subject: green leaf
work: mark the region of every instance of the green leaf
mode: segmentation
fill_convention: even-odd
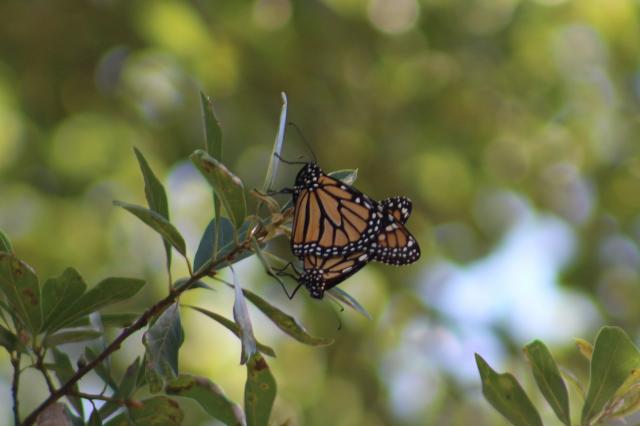
[[[152,170],[143,155],[138,149],[134,147],[134,151],[140,166],[143,175],[145,186],[145,194],[149,208],[163,217],[168,221],[170,221],[168,202],[166,192],[164,187]],[[165,247],[167,267],[168,271],[170,269],[171,261],[171,242],[163,237],[163,242]]]
[[[269,421],[270,416],[277,390],[276,382],[266,362],[258,352],[250,360],[247,366],[247,380],[245,386],[245,411],[248,426],[267,426]]]
[[[247,307],[241,287],[238,281],[234,270],[231,268],[234,279],[235,299],[233,307],[233,313],[234,319],[239,328],[242,349],[241,354],[241,364],[245,364],[257,351],[257,345]]]
[[[149,386],[149,391],[152,393],[158,393],[162,391],[164,385],[164,381],[162,377],[154,370],[148,355],[149,354],[145,354],[143,365],[143,376],[144,380]],[[140,381],[139,383],[140,387],[142,384]]]
[[[30,330],[32,334],[36,334],[40,328],[42,320],[42,311],[40,289],[38,283],[38,279],[33,269],[28,265],[12,255],[5,252],[0,252],[0,288],[4,293],[9,304],[19,320]]]
[[[138,378],[141,368],[141,364],[140,357],[137,357],[128,367],[122,377],[116,392],[114,393],[113,397],[114,399],[129,400],[138,388]],[[120,403],[113,401],[107,401],[99,408],[99,413],[102,418],[108,418],[121,407]]]
[[[111,313],[107,314],[103,314],[100,316],[103,326],[106,327],[125,328],[132,324],[137,320],[140,315],[135,313]]]
[[[492,369],[480,355],[475,354],[476,362],[482,381],[482,390],[483,394],[489,403],[511,423],[515,426],[543,426],[542,421],[537,411],[516,379],[510,373],[498,374]]]
[[[179,232],[166,218],[155,212],[144,207],[116,200],[112,203],[125,209],[133,214],[157,232],[177,250],[182,256],[186,257],[186,245],[183,238]]]
[[[524,347],[524,352],[531,364],[534,377],[539,389],[561,422],[568,426],[571,426],[568,393],[565,383],[555,362],[549,351],[542,341],[536,340]]]
[[[616,391],[616,393],[612,399],[614,401],[615,410],[611,416],[611,418],[617,418],[631,415],[640,409],[640,369],[634,369],[623,385]]]
[[[145,347],[148,360],[147,366],[154,370],[162,379],[167,380],[174,379],[178,374],[178,359],[179,349],[184,341],[184,335],[181,323],[178,303],[174,303],[165,310],[143,336],[143,342]]]
[[[336,179],[337,179],[346,184],[351,185],[356,181],[358,173],[358,169],[343,169],[335,171],[329,172],[328,175]]]
[[[18,347],[19,342],[18,337],[4,326],[0,325],[0,345],[6,348],[8,352],[15,351]]]
[[[95,372],[108,386],[117,391],[118,389],[118,385],[115,381],[111,375],[111,371],[109,359],[108,357],[95,366]],[[89,346],[85,347],[84,355],[87,360],[87,362],[91,362],[96,359],[98,355],[94,349]]]
[[[14,253],[13,252],[13,248],[11,243],[7,235],[0,229],[0,252]]]
[[[131,397],[134,393],[137,387],[137,380],[141,366],[140,357],[136,357],[136,359],[129,365],[122,378],[119,387],[118,395],[120,398],[127,399]]]
[[[137,279],[116,277],[111,277],[102,281],[83,295],[74,303],[70,304],[68,309],[63,314],[64,319],[58,323],[56,328],[61,328],[75,322],[81,318],[102,308],[111,304],[126,300],[135,295],[144,285],[145,281]]]
[[[87,286],[85,282],[78,272],[73,268],[68,268],[58,277],[49,279],[45,282],[42,292],[43,316],[43,322],[42,331],[55,331],[71,316],[75,316],[75,312],[72,307],[85,291]]]
[[[203,119],[205,126],[205,134],[206,146],[208,154],[215,159],[221,160],[223,152],[222,135],[221,127],[215,113],[212,99],[201,92],[201,101],[203,112]]]
[[[223,390],[216,384],[205,378],[186,375],[182,375],[168,384],[165,389],[167,394],[194,399],[209,415],[227,425],[245,425],[245,420],[241,408],[236,404],[227,398]]]
[[[120,328],[124,328],[132,324],[139,316],[139,314],[133,313],[107,313],[100,315],[100,321],[104,327]],[[74,322],[66,325],[67,328],[84,327],[91,325],[89,318],[89,316],[85,316],[74,320]]]
[[[120,414],[106,423],[105,426],[131,426],[132,424],[138,426],[177,426],[181,425],[184,419],[184,413],[176,401],[165,396],[155,396],[141,402],[141,406],[132,406],[128,407],[128,412]]]
[[[62,344],[78,342],[95,339],[103,335],[101,332],[94,330],[68,330],[49,335],[44,338],[42,343],[44,347],[51,348]]]
[[[233,174],[221,163],[202,150],[197,150],[189,156],[194,164],[212,187],[220,200],[235,228],[239,228],[242,224],[246,215],[246,201],[244,191],[244,186],[241,180]]]
[[[313,346],[321,346],[333,344],[333,339],[329,338],[322,338],[311,336],[305,329],[296,319],[280,310],[280,309],[270,304],[260,297],[246,289],[243,289],[244,296],[266,315],[279,328],[284,332],[298,341],[305,344]]]
[[[226,328],[234,334],[240,339],[240,329],[238,325],[234,322],[228,319],[223,316],[205,309],[196,306],[182,305],[190,308],[195,310],[203,314],[217,322]],[[275,353],[273,349],[257,341],[256,340],[257,349],[261,352],[268,356],[275,357]]]
[[[210,221],[203,234],[194,258],[194,270],[199,271],[204,267],[210,265],[212,259],[218,260],[229,256],[237,246],[238,242],[242,242],[246,240],[250,226],[250,222],[246,221],[238,231],[236,236],[236,232],[231,222],[225,218],[220,218],[218,226],[218,248],[216,256],[213,256],[214,242],[214,235],[217,222],[215,218]],[[241,250],[232,258],[225,259],[227,262],[220,267],[225,267],[254,254],[248,250]]]
[[[278,166],[280,161],[276,156],[280,156],[284,140],[287,118],[287,96],[283,91],[281,94],[283,103],[281,111],[278,129],[272,151],[268,168],[263,187],[263,192],[267,193],[271,188],[276,178]]]
[[[590,371],[590,381],[586,400],[583,407],[581,425],[590,425],[590,420],[597,416],[635,369],[640,368],[640,353],[624,331],[617,327],[602,327],[595,341]]]
[[[69,380],[75,373],[70,360],[67,354],[54,347],[52,350],[55,366],[54,371],[59,381],[61,386]],[[81,398],[67,395],[67,398],[77,413],[82,417],[84,414],[82,402]],[[78,392],[78,385],[77,382],[72,388],[74,392]]]
[[[348,306],[361,314],[371,321],[372,318],[368,312],[358,301],[345,291],[337,287],[333,287],[324,293],[332,298]]]

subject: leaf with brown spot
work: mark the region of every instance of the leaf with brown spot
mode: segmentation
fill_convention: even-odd
[[[17,317],[32,334],[38,333],[42,320],[42,314],[40,300],[40,290],[37,277],[33,269],[28,265],[9,253],[4,252],[0,252],[0,289],[4,293],[9,304],[15,313]]]
[[[206,378],[188,375],[182,375],[168,384],[164,390],[168,394],[193,399],[198,402],[203,409],[211,416],[227,425],[245,425],[245,420],[241,408],[236,404],[227,398],[223,390],[216,384]]]
[[[245,410],[248,426],[267,426],[277,391],[277,384],[264,358],[258,353],[252,357],[247,365],[247,380],[245,386]]]

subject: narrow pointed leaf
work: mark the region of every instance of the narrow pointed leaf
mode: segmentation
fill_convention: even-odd
[[[278,166],[280,161],[278,157],[281,153],[284,140],[287,118],[287,96],[283,91],[281,94],[283,103],[280,116],[278,129],[272,151],[268,168],[263,187],[263,192],[268,192],[274,183],[277,175]]]
[[[121,207],[130,212],[161,235],[165,240],[170,242],[173,247],[183,256],[186,257],[186,245],[182,236],[176,228],[165,218],[152,210],[140,206],[116,200],[112,203],[117,206]]]
[[[140,357],[136,357],[136,358],[129,366],[125,372],[120,382],[119,389],[118,393],[120,397],[126,399],[131,397],[134,393],[136,389],[137,385],[137,380],[138,376],[141,366],[141,362]]]
[[[42,316],[41,295],[37,277],[33,269],[28,265],[12,255],[5,252],[0,252],[0,290],[4,293],[9,304],[16,316],[33,334],[37,333],[41,326]]]
[[[137,357],[128,367],[122,377],[117,390],[112,397],[116,400],[127,400],[132,397],[138,387],[138,378],[142,365],[140,357]],[[118,402],[114,401],[107,401],[100,407],[99,412],[101,418],[107,418],[117,411],[122,405]]]
[[[55,331],[70,317],[75,315],[75,311],[71,309],[75,302],[82,296],[85,291],[87,286],[85,282],[78,272],[73,268],[67,268],[59,277],[48,279],[45,283],[42,290],[43,318],[43,322],[42,331]]]
[[[489,403],[509,421],[513,426],[543,426],[542,421],[536,409],[514,376],[508,373],[500,374],[493,370],[480,355],[475,354],[476,362],[482,382],[482,390],[483,394]]]
[[[569,401],[567,388],[562,378],[559,370],[547,347],[540,340],[536,340],[524,347],[524,351],[531,365],[534,377],[539,389],[561,422],[568,426],[571,426],[570,421]]]
[[[199,307],[184,305],[199,312],[212,319],[220,324],[226,328],[234,334],[240,339],[240,329],[238,325],[234,322],[228,319],[223,316],[211,311]],[[261,352],[268,356],[275,357],[275,353],[273,349],[257,341],[256,340],[257,349]]]
[[[203,112],[203,119],[205,127],[205,138],[207,151],[210,156],[221,161],[223,152],[222,135],[222,130],[214,110],[212,99],[201,92],[201,101]]]
[[[102,325],[106,328],[124,328],[132,324],[141,315],[134,313],[107,313],[99,315]],[[73,323],[68,324],[65,326],[69,328],[78,327],[82,327],[91,326],[89,316],[84,316],[73,321]]]
[[[196,281],[190,285],[190,289],[198,289],[196,288],[211,290],[211,291],[215,291],[211,286],[200,280]],[[176,290],[180,289],[190,281],[190,278],[186,277],[184,278],[178,279],[178,280],[174,282],[173,286]]]
[[[595,341],[590,371],[590,381],[586,399],[582,412],[582,425],[587,425],[605,406],[634,371],[640,367],[640,353],[624,331],[620,328],[607,326],[601,329]]]
[[[18,342],[19,344],[18,338],[15,334],[0,324],[0,346],[6,348],[8,352],[15,351],[18,347]]]
[[[184,341],[184,333],[181,325],[179,307],[177,303],[175,303],[166,309],[144,335],[143,340],[146,349],[146,353],[149,361],[147,365],[165,380],[170,380],[178,376],[178,359],[179,349]]]
[[[137,279],[117,277],[112,277],[104,280],[84,294],[68,307],[63,314],[64,319],[58,322],[55,328],[62,328],[108,305],[129,299],[137,293],[144,285],[145,281]]]
[[[235,230],[232,223],[227,218],[220,218],[219,225],[215,218],[210,221],[203,234],[194,258],[194,270],[198,271],[204,266],[209,265],[212,259],[216,260],[225,258],[231,255],[238,243],[246,240],[250,225],[250,221],[245,221],[241,227],[237,232],[237,240]],[[232,264],[254,254],[248,250],[242,250],[232,257],[226,259],[228,264]],[[217,253],[214,257],[213,253],[215,240],[214,235],[218,227],[218,244]],[[225,263],[222,267],[229,266]]]
[[[141,406],[132,406],[128,407],[128,412],[120,414],[107,422],[104,426],[131,426],[132,424],[138,426],[177,426],[181,425],[184,419],[184,413],[176,401],[165,396],[157,396],[141,401]]]
[[[160,181],[156,176],[141,152],[136,148],[134,146],[134,151],[140,166],[143,175],[145,187],[145,195],[149,208],[163,217],[168,221],[170,221],[168,202],[166,192],[164,187]],[[167,267],[169,270],[171,263],[171,242],[163,237],[163,242],[165,247]]]
[[[220,387],[206,378],[187,375],[183,375],[167,384],[165,391],[168,395],[173,395],[192,399],[198,402],[201,407],[212,417],[227,425],[244,425],[245,421],[244,416],[240,407],[229,399]]]
[[[70,360],[67,354],[54,347],[52,350],[54,362],[56,367],[54,371],[61,385],[67,382],[75,373]],[[68,396],[69,401],[77,413],[83,418],[84,413],[81,398],[73,396]],[[76,392],[78,391],[78,386],[76,382],[72,389]]]
[[[364,316],[371,321],[372,318],[368,311],[363,307],[361,305],[358,301],[345,291],[337,287],[333,287],[324,293],[336,300],[348,306],[358,312]]]
[[[277,390],[276,382],[264,358],[259,354],[255,354],[250,360],[247,366],[247,380],[245,386],[245,411],[248,426],[267,426],[269,421],[270,416]]]
[[[245,364],[257,351],[257,345],[247,307],[242,290],[239,284],[233,268],[231,268],[234,279],[235,299],[233,309],[233,313],[234,319],[239,328],[240,338],[242,345],[241,360],[241,364]]]
[[[329,338],[322,338],[311,336],[301,324],[293,317],[285,313],[278,308],[270,304],[254,293],[244,288],[243,292],[246,298],[259,309],[279,328],[284,332],[298,341],[305,344],[313,346],[321,346],[333,344],[333,339]]]
[[[13,248],[11,243],[7,235],[0,229],[0,252],[14,253],[13,252]]]
[[[246,201],[244,191],[244,186],[241,180],[233,174],[220,162],[212,157],[202,150],[197,150],[189,156],[194,164],[212,187],[220,200],[235,228],[239,228],[242,224],[246,215]]]
[[[52,348],[62,344],[79,342],[83,341],[92,340],[102,336],[101,332],[94,330],[65,330],[67,331],[62,331],[49,335],[44,338],[42,343],[44,347]]]

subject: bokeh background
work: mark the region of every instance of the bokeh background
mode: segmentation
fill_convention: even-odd
[[[0,227],[11,237],[19,256],[35,267],[42,279],[60,274],[67,265],[75,266],[91,285],[108,275],[142,276],[150,282],[143,295],[121,310],[143,309],[166,292],[162,245],[158,236],[125,212],[111,206],[113,198],[144,204],[143,184],[131,147],[139,147],[168,188],[172,219],[187,238],[191,254],[212,214],[208,188],[186,157],[203,143],[199,90],[213,96],[224,133],[224,162],[252,188],[262,184],[276,130],[283,90],[289,95],[289,118],[299,126],[325,170],[359,168],[358,187],[376,199],[401,193],[412,198],[415,207],[408,225],[423,246],[420,262],[402,269],[372,264],[342,285],[371,312],[371,321],[350,310],[340,313],[331,302],[313,302],[303,292],[290,302],[253,258],[238,264],[241,283],[299,318],[313,334],[335,337],[335,344],[325,348],[308,348],[284,336],[258,312],[251,311],[258,338],[276,349],[278,357],[269,361],[280,387],[273,415],[274,424],[327,425],[501,425],[505,423],[482,398],[472,353],[480,352],[496,369],[513,371],[529,391],[548,423],[556,421],[536,390],[519,348],[536,337],[547,342],[556,358],[586,383],[587,365],[572,344],[574,335],[592,339],[601,324],[622,325],[637,342],[640,319],[640,196],[639,114],[640,110],[640,4],[631,0],[271,0],[237,1],[3,0],[0,4]],[[235,337],[195,312],[183,311],[187,339],[180,360],[182,370],[208,376],[241,402],[246,369],[238,364],[240,347]],[[231,316],[232,293],[221,286],[217,292],[192,291],[183,300]],[[26,373],[22,396],[24,413],[46,395],[45,385],[36,374]],[[9,423],[9,358],[0,353],[0,423]],[[120,372],[142,349],[137,334],[112,361]],[[302,137],[288,129],[285,157],[310,156]],[[189,424],[214,424],[196,407],[189,411]],[[291,185],[296,167],[281,167],[278,185]],[[174,262],[174,277],[186,273],[179,262]],[[89,376],[83,383],[90,387],[99,383]]]

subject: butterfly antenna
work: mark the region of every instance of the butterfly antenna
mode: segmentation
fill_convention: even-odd
[[[309,142],[305,137],[301,130],[295,123],[291,121],[287,123],[287,125],[292,126],[298,133],[301,138],[305,143],[306,144],[308,149],[312,156],[314,161],[314,163],[318,164],[317,158]]]
[[[294,161],[290,161],[285,159],[277,153],[272,154],[282,162],[286,164],[293,165],[306,165],[307,163],[308,162]]]

